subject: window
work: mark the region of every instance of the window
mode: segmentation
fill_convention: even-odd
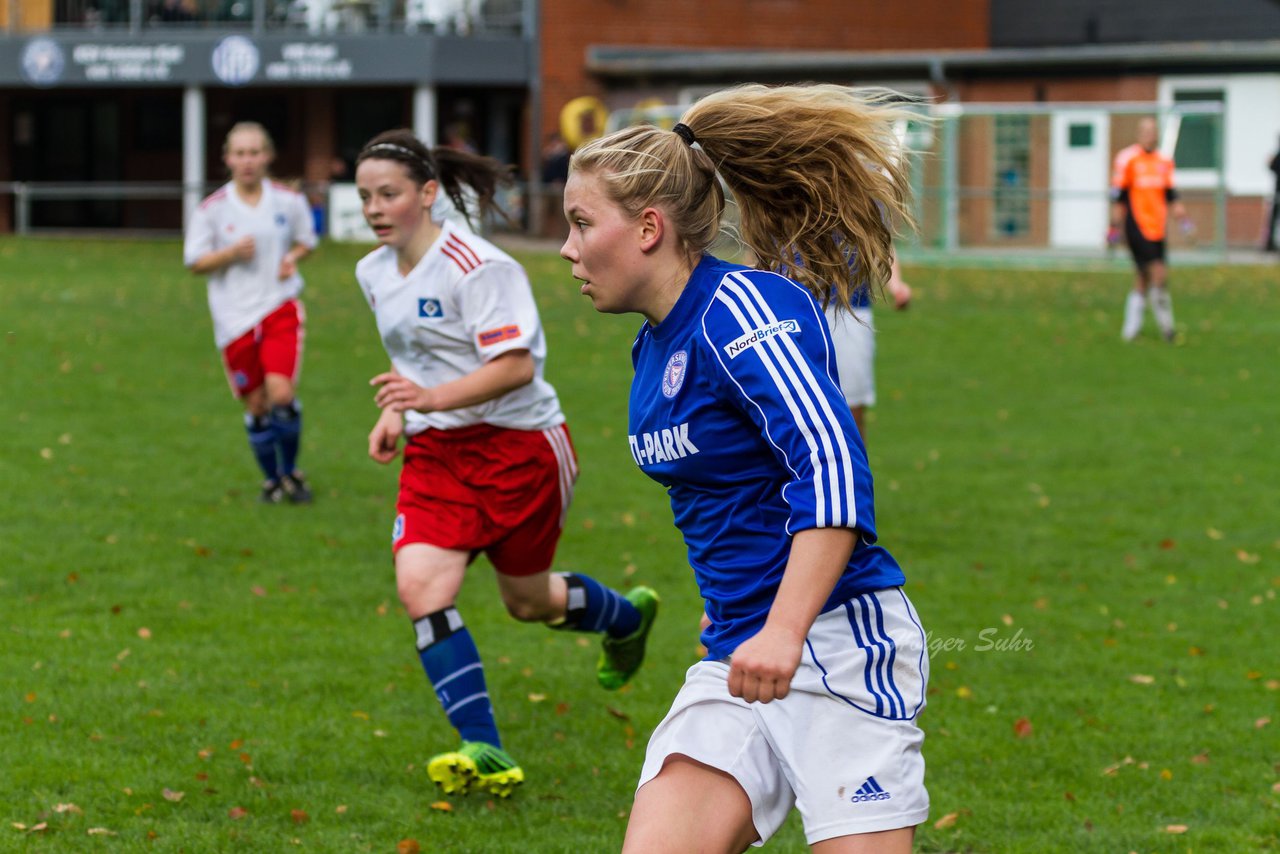
[[[1071,148],[1091,148],[1093,145],[1093,138],[1094,128],[1091,123],[1071,123],[1068,129],[1068,146]]]
[[[1219,144],[1219,125],[1222,115],[1188,114],[1182,116],[1179,132],[1174,154],[1175,163],[1179,169],[1219,169],[1223,160]],[[1174,105],[1189,105],[1199,103],[1225,104],[1225,92],[1220,89],[1175,90],[1173,97]]]
[[[1030,161],[1030,117],[1026,115],[996,115],[995,122],[994,225],[998,237],[1021,237],[1030,231],[1030,195],[1029,191]]]

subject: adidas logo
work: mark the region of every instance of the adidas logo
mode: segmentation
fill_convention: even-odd
[[[855,792],[851,798],[851,802],[858,803],[872,801],[880,801],[890,799],[891,795],[883,789],[873,776],[867,778],[863,785]]]

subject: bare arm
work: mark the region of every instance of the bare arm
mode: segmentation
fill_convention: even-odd
[[[291,277],[297,272],[297,264],[310,254],[313,249],[301,243],[295,243],[287,253],[283,256],[277,277],[282,281]]]
[[[399,441],[404,436],[405,422],[404,413],[391,409],[383,409],[378,420],[368,437],[368,453],[372,459],[384,465],[392,461],[399,454]]]
[[[246,236],[230,246],[221,249],[208,252],[198,258],[189,268],[193,273],[202,275],[212,273],[239,262],[251,260],[255,252],[255,244],[253,238]]]
[[[402,412],[410,409],[422,412],[454,410],[490,401],[531,382],[534,376],[534,360],[529,350],[512,350],[498,356],[467,375],[431,388],[424,388],[393,372],[379,374],[370,380],[370,385],[380,386],[375,396],[375,403],[380,407]]]
[[[730,693],[751,702],[767,702],[785,697],[789,693],[790,683],[799,664],[805,638],[848,563],[856,541],[856,531],[848,528],[815,528],[800,531],[793,538],[788,560],[781,583],[763,628],[754,636],[743,642],[733,653],[728,682]]]

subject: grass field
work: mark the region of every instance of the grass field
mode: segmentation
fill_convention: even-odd
[[[527,254],[550,343],[549,377],[561,393],[584,469],[558,561],[618,586],[652,583],[665,598],[647,664],[630,688],[613,696],[594,687],[595,642],[509,620],[483,561],[470,573],[460,606],[481,648],[507,746],[522,761],[529,783],[510,801],[440,797],[424,773],[424,759],[455,740],[418,666],[409,625],[396,603],[388,551],[396,473],[365,458],[365,437],[377,414],[366,382],[386,361],[350,271],[361,249],[326,244],[305,266],[309,323],[301,393],[307,410],[303,461],[318,492],[314,507],[259,506],[256,472],[212,345],[202,281],[183,272],[175,242],[0,239],[0,717],[0,851],[608,852],[619,848],[645,742],[695,655],[699,603],[662,491],[634,469],[624,436],[630,341],[638,319],[596,316],[553,254]],[[928,852],[1238,852],[1280,849],[1279,441],[1280,294],[1275,267],[1175,269],[1175,305],[1186,332],[1183,346],[1117,337],[1125,272],[1035,272],[907,267],[918,298],[908,313],[878,312],[880,402],[868,429],[882,540],[902,562],[932,645],[933,676],[923,724],[933,813],[916,838]],[[805,850],[795,816],[768,850]]]

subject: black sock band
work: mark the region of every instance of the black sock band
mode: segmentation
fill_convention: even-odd
[[[587,611],[588,600],[586,587],[583,582],[575,573],[561,573],[561,577],[565,579],[567,587],[566,594],[566,611],[563,621],[552,626],[553,628],[574,630],[578,627]]]
[[[421,651],[432,645],[449,637],[463,628],[463,621],[455,607],[450,606],[444,609],[430,613],[413,621],[416,638],[417,649]]]
[[[297,419],[301,413],[301,408],[297,400],[295,399],[286,404],[272,406],[270,412],[271,419],[278,422],[289,422]]]

